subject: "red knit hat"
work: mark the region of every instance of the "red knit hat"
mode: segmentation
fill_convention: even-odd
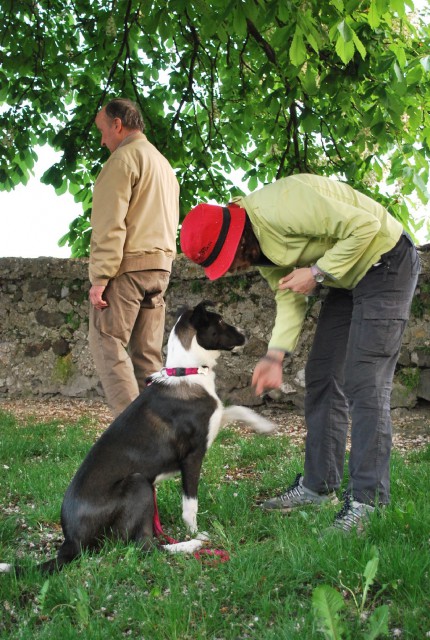
[[[213,281],[225,274],[232,264],[244,229],[246,213],[244,209],[236,205],[230,205],[226,207],[208,204],[199,204],[188,213],[183,221],[180,236],[181,249],[189,259],[203,267],[208,278]]]

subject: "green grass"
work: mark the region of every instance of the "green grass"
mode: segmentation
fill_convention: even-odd
[[[319,532],[331,522],[336,507],[305,510],[286,516],[265,513],[254,506],[257,500],[280,492],[302,468],[303,452],[291,446],[288,437],[241,436],[236,429],[223,430],[205,459],[199,494],[199,527],[210,533],[213,545],[229,551],[230,561],[223,563],[155,552],[145,557],[136,546],[107,542],[99,554],[88,554],[48,579],[33,569],[35,564],[53,555],[62,538],[59,526],[59,514],[63,493],[95,436],[85,419],[76,424],[36,423],[18,424],[11,415],[0,412],[0,501],[2,512],[0,528],[0,562],[19,562],[29,568],[25,576],[0,575],[0,639],[65,640],[81,637],[92,640],[130,638],[141,640],[302,640],[324,638],[357,639],[383,637],[419,640],[430,636],[429,580],[430,480],[430,447],[406,456],[392,455],[392,504],[380,518],[374,518],[365,537],[335,535],[320,539]],[[183,540],[186,534],[181,521],[181,488],[178,480],[168,480],[158,488],[158,503],[165,532]],[[370,631],[386,615],[378,631]]]

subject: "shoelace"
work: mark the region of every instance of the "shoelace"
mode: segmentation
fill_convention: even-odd
[[[302,478],[302,474],[298,473],[293,483],[290,485],[282,496],[282,500],[292,496],[300,497],[302,495],[303,491],[300,484],[300,479]]]
[[[344,504],[340,511],[335,515],[334,524],[335,527],[343,526],[344,529],[350,529],[355,526],[359,522],[361,517],[362,517],[363,513],[358,510],[355,510],[352,504],[353,499],[350,494],[344,494]]]
[[[351,501],[351,497],[349,493],[344,493],[343,496],[344,503],[341,509],[335,516],[335,520],[340,520],[344,518],[352,508]]]

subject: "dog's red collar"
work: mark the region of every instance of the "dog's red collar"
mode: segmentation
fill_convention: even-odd
[[[146,384],[148,385],[160,378],[173,377],[183,377],[183,376],[199,374],[207,375],[209,371],[209,366],[200,366],[202,367],[197,367],[181,368],[183,367],[169,368],[165,367],[160,370],[160,372],[153,374],[146,379]]]
[[[207,375],[210,367],[204,366],[200,367],[186,368],[176,367],[178,368],[167,368],[165,367],[161,369],[161,374],[168,377],[172,376],[179,377],[196,374],[202,374]]]

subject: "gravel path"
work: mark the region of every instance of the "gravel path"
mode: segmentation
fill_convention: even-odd
[[[0,399],[0,409],[14,415],[19,422],[24,422],[30,418],[36,421],[63,421],[68,423],[76,421],[85,416],[88,420],[89,428],[97,433],[102,431],[108,426],[112,419],[112,415],[106,404],[100,400],[54,398],[44,399],[26,399]],[[430,442],[430,402],[409,411],[398,409],[392,412],[394,448],[402,452],[421,448],[427,446]],[[275,406],[269,406],[262,409],[262,413],[277,424],[278,428],[274,435],[288,435],[294,445],[300,446],[304,444],[306,430],[303,416],[290,408]],[[244,431],[245,438],[249,433]]]

